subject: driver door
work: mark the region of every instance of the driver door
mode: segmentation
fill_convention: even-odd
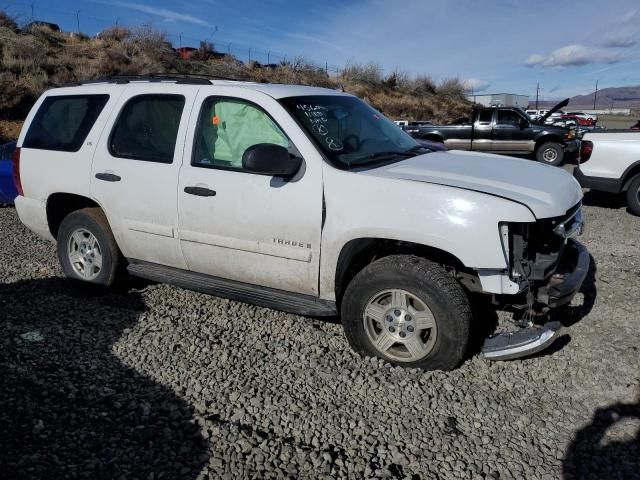
[[[528,121],[525,123],[525,119],[514,110],[506,109],[498,109],[496,113],[496,119],[493,131],[493,150],[518,153],[519,152],[525,153],[533,151],[535,143],[532,139],[529,128]]]

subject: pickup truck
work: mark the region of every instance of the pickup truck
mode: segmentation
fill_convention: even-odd
[[[467,124],[441,125],[407,126],[403,128],[414,138],[444,143],[449,149],[470,150],[506,154],[535,154],[537,161],[556,166],[563,164],[566,154],[578,153],[579,147],[575,138],[575,131],[561,127],[544,125],[545,119],[564,106],[570,101],[566,99],[537,120],[533,120],[525,111],[517,107],[491,107],[475,108]]]
[[[588,133],[584,136],[581,149],[580,164],[574,171],[574,176],[583,187],[594,190],[626,195],[627,202],[631,211],[640,216],[640,132],[608,132]]]
[[[472,317],[470,292],[482,293],[535,314],[567,304],[579,289],[589,266],[589,251],[574,238],[582,232],[581,187],[567,171],[545,165],[478,152],[433,151],[419,143],[363,101],[345,93],[315,87],[234,82],[193,77],[118,77],[45,91],[24,122],[14,157],[18,215],[26,226],[44,238],[55,242],[63,273],[74,282],[106,287],[116,284],[124,270],[136,276],[303,315],[341,317],[347,339],[355,351],[402,366],[435,369],[452,369],[463,360],[474,324],[485,319]],[[537,314],[539,324],[528,324],[514,334],[500,334],[486,339],[482,354],[493,360],[528,355],[550,344],[559,331],[558,325]],[[260,319],[237,318],[232,314],[225,320],[250,326]]]

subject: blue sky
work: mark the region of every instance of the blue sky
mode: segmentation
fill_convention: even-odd
[[[4,0],[0,6],[24,21],[31,20],[32,4],[35,18],[56,22],[65,30],[76,30],[76,11],[83,31],[92,35],[111,24],[134,25],[149,23],[167,32],[174,45],[197,46],[200,39],[210,39],[221,52],[229,50],[245,61],[250,56],[263,62],[302,55],[318,63],[338,67],[349,61],[378,62],[387,73],[397,69],[413,74],[428,73],[437,80],[456,76],[474,86],[474,91],[522,93],[535,96],[536,83],[540,82],[542,99],[553,99],[591,92],[597,79],[600,87],[640,84],[640,2],[636,0],[527,1],[515,0],[476,1],[470,0],[290,0],[188,0]]]

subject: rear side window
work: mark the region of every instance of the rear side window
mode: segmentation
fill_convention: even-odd
[[[178,131],[185,102],[185,97],[181,95],[142,95],[134,97],[125,104],[117,120],[112,132],[109,144],[110,153],[116,157],[170,164],[173,160]]]
[[[24,140],[23,147],[28,148],[72,152],[77,152],[81,147],[100,113],[109,99],[109,95],[70,95],[68,96],[48,96],[42,103],[31,124]]]

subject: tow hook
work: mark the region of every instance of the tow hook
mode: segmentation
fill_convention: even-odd
[[[486,359],[494,361],[516,359],[532,355],[545,349],[553,343],[559,336],[563,326],[557,321],[553,321],[541,326],[534,326],[523,328],[516,332],[505,332],[487,338],[484,342],[481,352]]]

